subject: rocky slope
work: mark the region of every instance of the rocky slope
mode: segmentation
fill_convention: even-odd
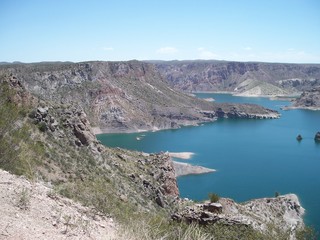
[[[320,64],[293,64],[271,63],[247,62],[210,61],[153,61],[159,71],[168,81],[170,85],[177,89],[189,92],[216,91],[228,91],[232,92],[241,87],[241,83],[248,80],[252,80],[262,83],[268,83],[260,86],[261,95],[276,95],[280,94],[293,93],[314,87],[320,85]],[[253,89],[256,95],[259,91]]]
[[[57,239],[116,239],[117,235],[117,227],[112,218],[108,217],[101,213],[95,211],[93,208],[85,207],[71,200],[56,194],[53,189],[38,182],[31,182],[22,177],[18,177],[0,169],[0,202],[1,206],[0,213],[1,217],[0,222],[0,239],[22,239],[26,240],[41,239]]]
[[[316,110],[320,110],[320,87],[316,88],[314,88],[310,90],[304,91],[298,98],[294,99],[291,106],[285,107],[285,109],[303,109]]]
[[[223,116],[243,117],[258,118],[272,118],[278,115],[274,112],[258,106],[248,105],[238,105],[210,103],[181,93],[171,89],[157,71],[154,65],[135,61],[128,62],[95,62],[73,63],[48,63],[0,65],[0,73],[14,76],[32,93],[44,100],[62,104],[66,107],[71,106],[81,106],[92,125],[96,127],[97,132],[121,132],[175,128],[181,125],[192,125],[201,122],[213,121],[224,112]],[[239,110],[239,114],[234,113]]]

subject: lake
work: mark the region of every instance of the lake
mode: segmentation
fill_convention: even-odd
[[[213,192],[223,197],[228,197],[240,202],[246,201],[254,198],[273,197],[277,191],[281,194],[296,193],[299,197],[301,203],[306,210],[305,220],[306,224],[315,226],[318,232],[320,228],[320,144],[315,143],[314,138],[316,132],[320,130],[320,111],[298,110],[282,111],[280,107],[291,104],[286,101],[272,101],[266,98],[235,97],[229,94],[196,94],[201,98],[213,98],[218,102],[255,103],[281,112],[281,118],[269,120],[239,119],[222,119],[212,123],[207,123],[197,127],[184,127],[180,129],[128,134],[102,134],[97,136],[102,143],[110,147],[119,147],[148,152],[168,151],[173,152],[194,152],[192,159],[187,160],[189,163],[215,169],[216,172],[207,174],[183,176],[178,178],[178,183],[181,196],[196,200],[203,200],[208,198],[208,193]],[[302,135],[303,139],[300,143],[295,139],[298,134]]]

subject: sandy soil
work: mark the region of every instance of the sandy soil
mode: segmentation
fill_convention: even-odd
[[[53,239],[57,240],[64,239],[116,239],[117,227],[113,220],[94,210],[83,206],[75,202],[55,194],[51,188],[45,186],[41,183],[31,182],[22,177],[15,176],[5,171],[0,170],[0,239],[16,240]]]

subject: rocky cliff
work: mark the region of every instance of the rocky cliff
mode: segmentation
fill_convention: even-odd
[[[72,106],[76,107],[81,106],[86,114],[92,126],[96,127],[97,132],[121,132],[164,129],[169,128],[176,128],[182,125],[192,125],[202,122],[214,121],[218,117],[222,116],[221,112],[224,112],[223,116],[259,118],[271,118],[278,117],[277,113],[255,105],[221,105],[204,101],[171,89],[159,73],[153,64],[134,61],[128,62],[95,62],[73,63],[49,63],[0,65],[0,73],[14,76],[33,94],[46,101],[62,104],[66,107]]]
[[[293,64],[271,63],[247,62],[210,61],[159,61],[154,63],[159,71],[168,81],[170,85],[179,90],[190,92],[222,91],[239,92],[244,82],[250,80],[256,82],[250,88],[244,89],[247,91],[254,87],[253,92],[243,93],[247,95],[281,95],[290,94],[320,85],[320,64]]]

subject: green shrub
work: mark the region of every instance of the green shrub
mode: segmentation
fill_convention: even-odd
[[[208,195],[211,203],[214,203],[219,201],[220,197],[215,193],[209,193]]]
[[[37,112],[34,108],[30,113],[29,111],[28,117],[32,119],[35,118],[35,117],[37,113]]]
[[[38,129],[42,132],[46,132],[48,128],[47,127],[46,123],[44,122],[40,122],[38,125]]]

